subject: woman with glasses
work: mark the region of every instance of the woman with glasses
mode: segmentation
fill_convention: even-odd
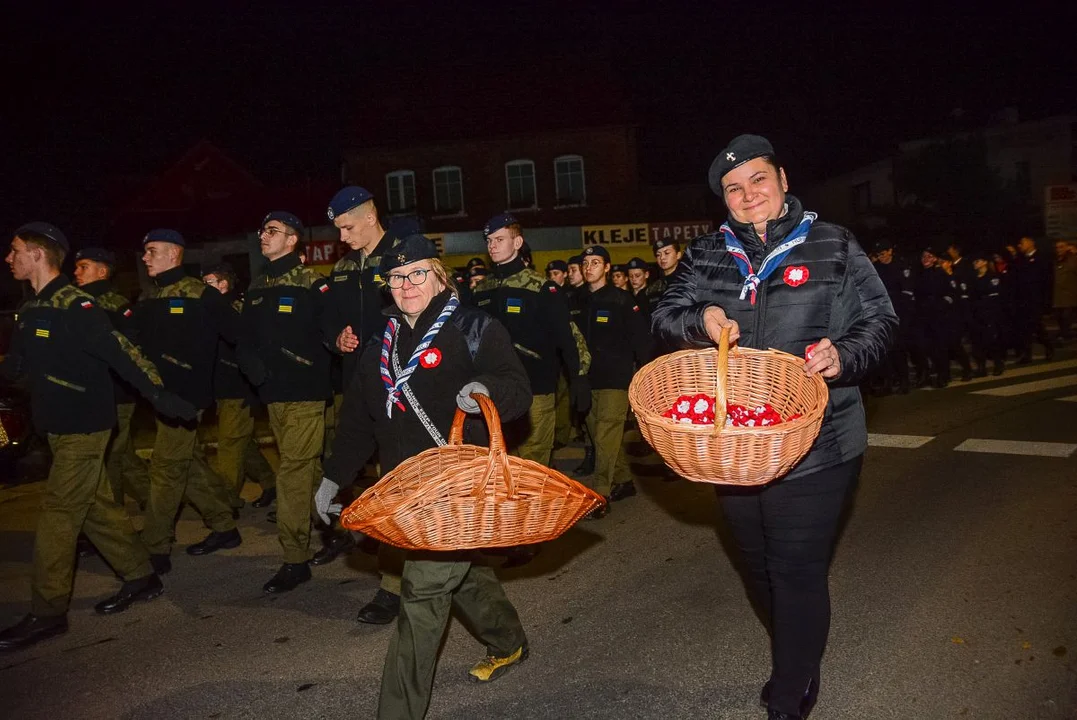
[[[476,415],[480,409],[472,394],[489,395],[505,421],[525,415],[531,400],[530,384],[504,327],[482,311],[460,304],[450,273],[438,259],[435,244],[423,235],[410,235],[382,257],[380,271],[394,300],[383,335],[367,343],[346,393],[331,457],[325,463],[325,477],[314,501],[319,514],[328,522],[330,513],[339,513],[341,508],[332,502],[341,482],[353,477],[377,448],[385,472],[421,451],[445,444],[457,407]],[[412,552],[408,553],[403,572],[401,605],[396,634],[391,641],[384,669],[378,711],[378,718],[423,718],[429,703],[438,651],[452,608],[487,647],[487,656],[470,670],[470,680],[481,683],[495,680],[527,657],[527,642],[519,617],[490,567],[474,563],[470,552]],[[470,419],[465,425],[464,442],[483,445],[488,443],[484,423]]]

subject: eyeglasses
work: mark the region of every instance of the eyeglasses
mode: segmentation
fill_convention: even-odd
[[[432,271],[425,269],[417,269],[405,275],[393,273],[387,275],[385,279],[389,287],[393,289],[398,289],[403,286],[405,278],[414,286],[420,286],[426,282],[428,273]]]
[[[261,237],[267,237],[272,238],[279,234],[291,234],[284,230],[279,228],[273,227],[264,227],[259,231],[258,236]]]

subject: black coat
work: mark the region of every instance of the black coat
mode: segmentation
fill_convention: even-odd
[[[529,410],[532,395],[527,376],[504,326],[477,309],[461,305],[440,330],[430,347],[440,352],[440,358],[434,367],[419,366],[410,378],[409,385],[428,417],[446,440],[457,408],[456,397],[461,388],[472,381],[485,385],[504,422],[523,416]],[[325,462],[324,475],[341,485],[349,484],[377,448],[383,473],[390,471],[406,459],[437,445],[410,405],[403,411],[394,406],[391,418],[386,411],[387,392],[380,375],[382,338],[378,335],[362,350],[358,368],[346,391],[331,455]],[[447,290],[434,298],[413,329],[401,318],[399,331],[395,341],[401,366],[406,365],[412,353],[444,307],[450,296]],[[464,442],[482,446],[488,442],[484,424],[479,419],[469,419],[465,426]],[[394,306],[388,313],[400,317]]]
[[[831,381],[829,403],[818,438],[810,452],[787,476],[796,477],[837,465],[863,453],[867,445],[866,423],[858,383],[884,362],[898,321],[883,285],[863,250],[847,229],[826,222],[814,222],[803,244],[793,249],[774,272],[760,284],[754,306],[748,297],[740,299],[743,278],[720,231],[698,237],[691,243],[653,312],[652,328],[661,338],[682,348],[701,348],[714,346],[704,329],[703,316],[707,307],[718,306],[740,325],[740,346],[761,349],[775,348],[803,358],[807,346],[827,336],[840,354],[842,374]],[[784,216],[768,224],[767,244],[774,247],[802,221],[803,209],[794,196],[787,196],[788,210]],[[760,265],[766,249],[752,226],[728,221],[756,268]],[[787,275],[786,267],[802,270]]]
[[[578,293],[576,322],[585,339],[592,357],[588,377],[591,387],[596,390],[607,389],[628,390],[636,365],[642,366],[653,357],[653,342],[648,330],[645,315],[630,293],[608,283],[595,291],[586,291]]]

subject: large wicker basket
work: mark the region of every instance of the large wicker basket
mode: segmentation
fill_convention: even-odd
[[[553,540],[605,501],[602,496],[543,464],[507,455],[499,417],[492,401],[486,395],[475,395],[490,432],[490,449],[462,443],[465,413],[457,410],[446,446],[426,450],[402,463],[365,492],[341,514],[341,525],[401,548],[442,551],[514,546]]]
[[[776,350],[729,349],[727,330],[717,349],[679,351],[654,360],[635,374],[628,395],[643,437],[678,474],[692,481],[743,486],[764,485],[787,473],[810,449],[819,431],[828,400],[827,385],[819,375],[805,376],[803,359]],[[682,394],[716,395],[715,425],[682,424],[662,416]],[[799,419],[767,427],[726,427],[724,421],[727,403],[755,407],[767,402],[784,418],[800,413]]]

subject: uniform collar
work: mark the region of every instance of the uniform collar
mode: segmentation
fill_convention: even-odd
[[[103,280],[94,281],[83,286],[80,289],[96,298],[110,291],[111,289],[111,281],[107,279],[101,279]]]
[[[494,276],[501,280],[516,274],[524,270],[526,266],[521,256],[518,254],[514,259],[502,264],[494,265],[492,272]]]
[[[157,275],[153,280],[154,284],[158,287],[165,287],[173,284],[181,280],[186,277],[186,273],[184,267],[180,265]]]
[[[302,264],[297,253],[293,252],[269,262],[267,274],[272,277],[279,277]]]
[[[36,298],[40,300],[48,300],[60,289],[70,284],[68,277],[61,273],[49,282],[37,293]]]

